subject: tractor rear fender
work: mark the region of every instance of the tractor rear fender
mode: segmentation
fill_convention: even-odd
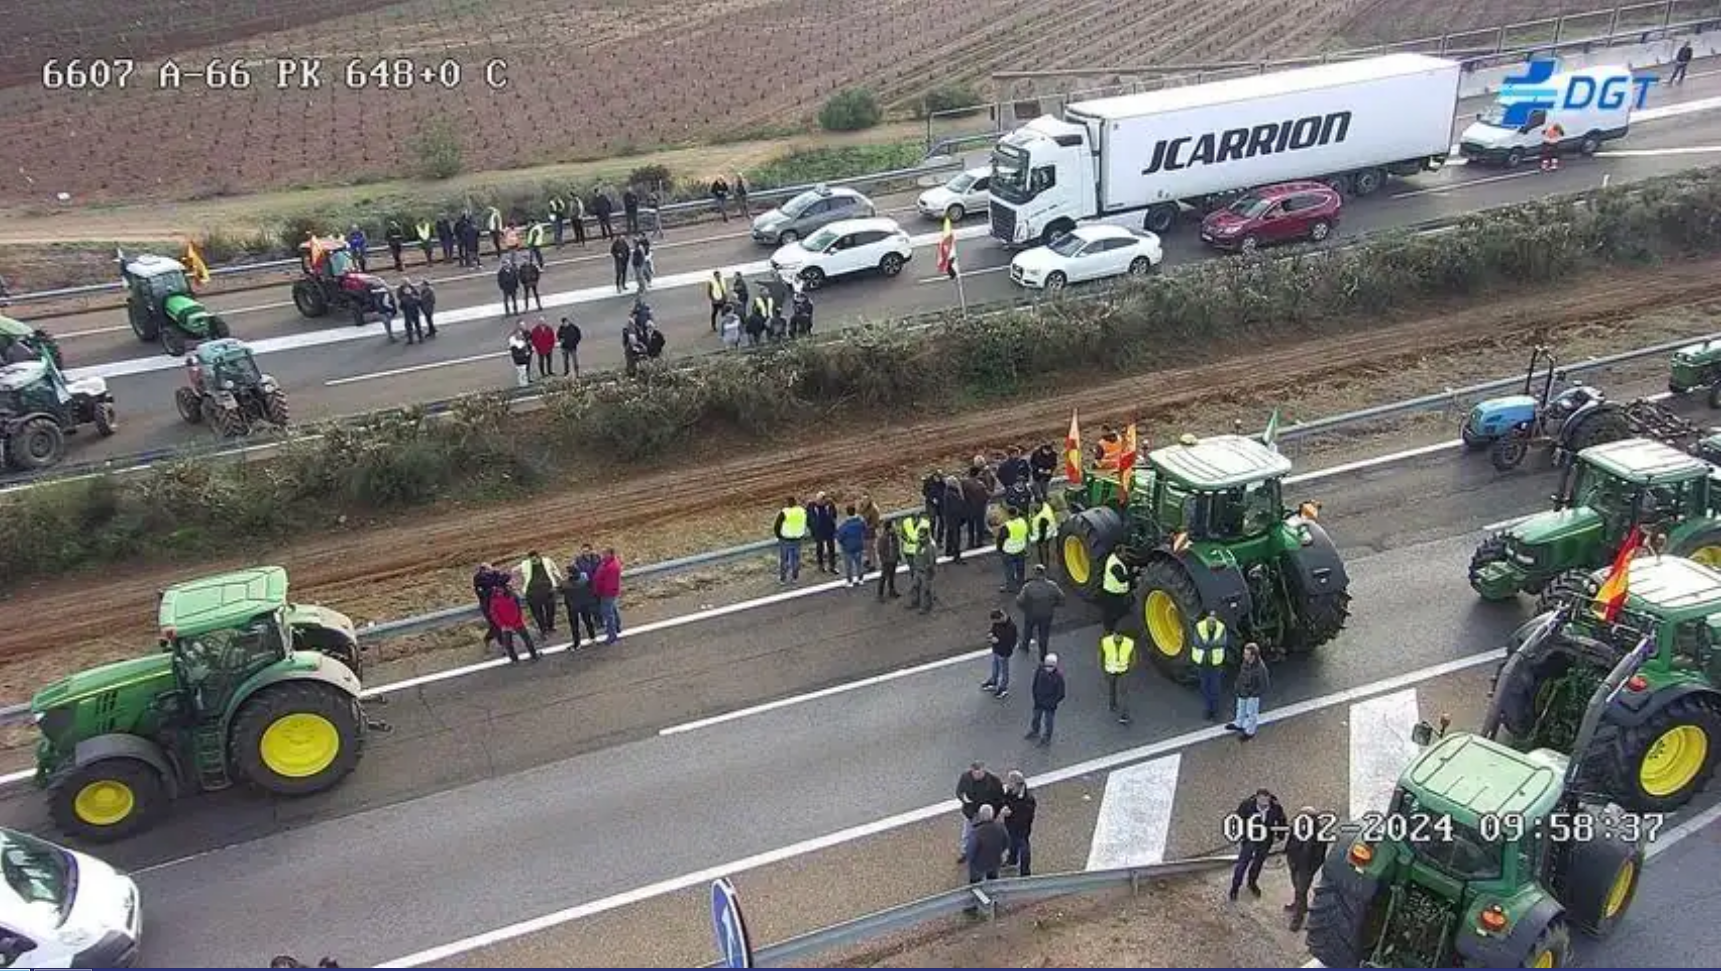
[[[1320,874],[1321,880],[1325,885],[1332,887],[1344,896],[1363,901],[1372,900],[1380,890],[1381,878],[1374,873],[1358,870],[1346,858],[1358,832],[1352,830],[1348,836],[1342,831],[1328,852]]]
[[[109,758],[125,758],[137,760],[149,765],[159,773],[170,797],[177,797],[179,790],[179,778],[166,752],[156,742],[141,736],[111,732],[80,741],[75,748],[72,763],[72,767],[80,767]]]
[[[1622,691],[1607,711],[1606,716],[1608,723],[1624,728],[1631,728],[1642,724],[1663,708],[1685,697],[1696,694],[1721,697],[1713,688],[1694,682],[1680,682],[1652,691]]]
[[[1555,897],[1536,886],[1526,888],[1513,898],[1502,900],[1485,895],[1478,897],[1467,910],[1455,937],[1455,950],[1465,967],[1522,968],[1525,957],[1549,925],[1565,912]],[[1483,935],[1476,931],[1481,908],[1498,902],[1512,919],[1508,930],[1503,936]]]
[[[230,722],[239,709],[256,693],[275,684],[293,681],[316,681],[325,683],[355,698],[359,697],[362,687],[360,680],[346,665],[331,657],[313,651],[294,651],[290,662],[271,666],[248,679],[238,687],[223,717],[224,724]]]
[[[1213,609],[1222,622],[1232,631],[1242,630],[1253,609],[1246,581],[1241,571],[1234,565],[1211,567],[1198,556],[1188,553],[1177,557],[1168,552],[1157,551],[1148,559],[1165,561],[1187,574],[1199,592],[1203,606]]]
[[[1320,524],[1305,520],[1300,527],[1288,527],[1293,534],[1305,529],[1310,542],[1289,549],[1284,556],[1290,570],[1296,575],[1299,588],[1306,597],[1348,590],[1348,574],[1345,565],[1329,535]]]

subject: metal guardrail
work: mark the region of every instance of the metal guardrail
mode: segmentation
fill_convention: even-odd
[[[1144,882],[1223,869],[1235,865],[1235,855],[1205,857],[1145,866],[1000,879],[957,888],[807,933],[755,950],[754,967],[782,967],[834,949],[856,946],[888,934],[900,932],[938,918],[977,912],[988,920],[995,919],[1001,909],[1073,894],[1126,887],[1138,892]],[[720,967],[716,962],[703,967]]]

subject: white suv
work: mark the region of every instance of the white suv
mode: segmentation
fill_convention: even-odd
[[[774,252],[770,260],[772,270],[785,279],[797,278],[809,289],[818,289],[827,279],[876,269],[885,276],[897,276],[912,257],[914,248],[911,239],[895,220],[881,216],[834,222],[825,226],[803,240],[786,244]]]

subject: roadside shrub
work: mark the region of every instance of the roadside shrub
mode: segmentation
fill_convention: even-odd
[[[858,131],[876,126],[882,120],[883,112],[874,94],[868,88],[846,88],[832,96],[819,110],[817,118],[820,127],[827,131]]]
[[[642,192],[655,190],[667,197],[675,186],[669,168],[661,164],[649,164],[633,168],[626,177],[626,183],[638,187]]]
[[[977,114],[983,110],[982,99],[972,85],[965,82],[955,82],[934,87],[924,95],[917,106],[917,116],[926,117],[937,114],[947,117],[965,117]]]
[[[763,189],[831,181],[869,173],[897,170],[914,166],[922,160],[923,146],[918,140],[883,144],[834,146],[792,151],[750,169],[748,175],[754,189]]]
[[[463,147],[458,132],[446,119],[437,118],[422,126],[417,134],[406,141],[410,170],[419,178],[430,180],[446,180],[464,171]]]
[[[1721,253],[1721,170],[1702,170],[1643,183],[1519,205],[1469,217],[1442,235],[1394,234],[1352,247],[1290,254],[1285,258],[1212,260],[1122,285],[1096,300],[1049,300],[985,315],[931,314],[909,321],[874,323],[765,351],[676,364],[649,362],[633,380],[612,372],[543,390],[547,416],[515,418],[506,392],[464,396],[434,419],[422,408],[400,409],[293,437],[274,460],[256,463],[170,462],[140,473],[80,479],[0,497],[0,584],[148,555],[225,554],[292,534],[343,527],[352,518],[397,511],[480,490],[516,495],[555,485],[562,463],[597,454],[622,464],[656,462],[713,434],[765,442],[797,434],[833,410],[943,409],[1051,387],[1097,372],[1149,372],[1223,354],[1236,347],[1343,334],[1436,295],[1475,294],[1547,283],[1595,267]]]

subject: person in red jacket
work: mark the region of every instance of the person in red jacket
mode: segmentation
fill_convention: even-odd
[[[621,583],[621,564],[614,548],[606,548],[602,559],[593,574],[592,581],[593,592],[598,598],[599,610],[606,632],[606,645],[615,643],[621,630],[621,621],[617,604]]]
[[[502,644],[508,655],[511,663],[518,663],[520,659],[515,647],[514,639],[516,634],[524,640],[525,645],[533,660],[537,660],[540,656],[536,644],[527,628],[519,599],[511,588],[510,580],[505,578],[491,589],[489,618],[499,631]]]
[[[552,356],[557,344],[556,333],[543,317],[539,317],[529,334],[529,339],[536,356],[538,375],[542,377],[553,377]]]

